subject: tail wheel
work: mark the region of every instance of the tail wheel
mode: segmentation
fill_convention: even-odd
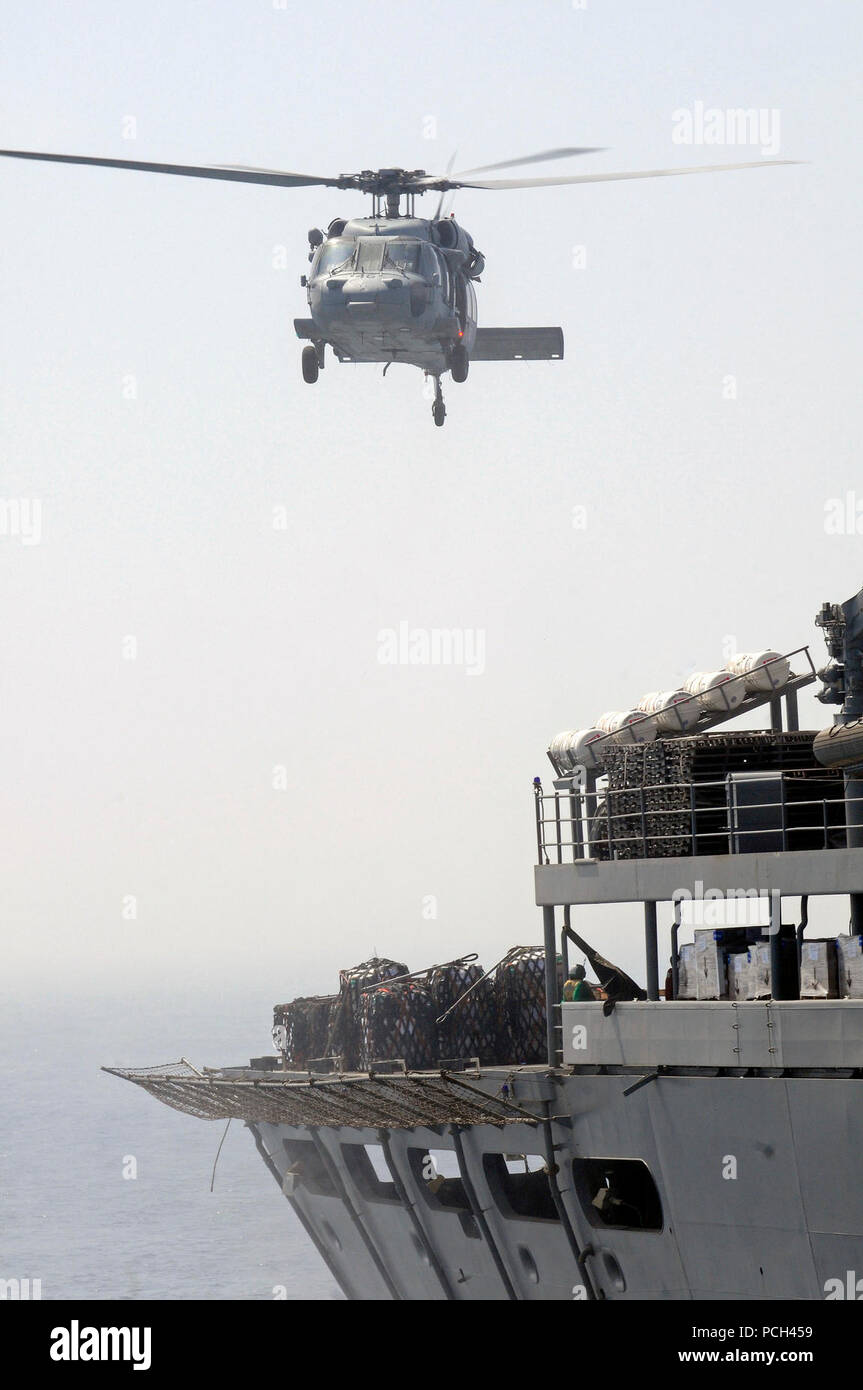
[[[450,362],[450,368],[453,381],[461,384],[467,380],[469,369],[469,359],[466,349],[462,343],[458,343],[452,350]]]
[[[313,384],[318,380],[319,370],[319,363],[317,351],[313,345],[309,345],[303,348],[302,355],[302,373],[304,381],[308,384]]]
[[[433,419],[436,426],[441,427],[444,423],[446,415],[446,411],[443,399],[433,401],[432,410]]]

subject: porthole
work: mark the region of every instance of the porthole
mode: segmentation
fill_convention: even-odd
[[[415,1232],[411,1232],[410,1238],[417,1255],[426,1266],[430,1266],[431,1262],[427,1249]]]
[[[339,1238],[329,1222],[323,1221],[321,1224],[321,1229],[328,1242],[339,1252],[343,1249]]]
[[[518,1255],[524,1272],[530,1282],[537,1284],[540,1282],[538,1269],[535,1260],[527,1246],[518,1245]]]
[[[621,1267],[615,1256],[609,1251],[602,1251],[602,1261],[606,1277],[615,1293],[623,1294],[626,1289],[626,1284]]]

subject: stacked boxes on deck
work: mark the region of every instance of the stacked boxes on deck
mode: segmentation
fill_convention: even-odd
[[[856,935],[840,935],[837,939],[838,979],[838,992],[841,997],[856,998],[863,998],[863,937]]]
[[[730,953],[727,962],[728,997],[733,1000],[748,999],[748,987],[749,953]]]
[[[728,969],[729,983],[729,997],[734,1000],[756,1000],[771,997],[770,941],[753,942],[745,952],[735,952],[729,955]]]
[[[678,987],[676,999],[697,999],[696,980],[695,948],[694,944],[685,944],[679,948],[678,959]]]
[[[722,932],[709,929],[695,929],[694,949],[696,982],[696,999],[701,1000],[715,1000],[728,998],[728,985],[726,963],[726,953],[722,940]]]
[[[734,927],[721,929],[699,928],[694,931],[694,944],[680,946],[678,966],[678,998],[703,1000],[742,999],[756,999],[770,995],[770,969],[769,942],[757,940],[760,929]]]
[[[838,998],[837,943],[835,939],[803,941],[800,966],[800,998]]]

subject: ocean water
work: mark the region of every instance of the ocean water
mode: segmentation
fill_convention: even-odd
[[[137,998],[106,996],[84,999],[40,997],[0,998],[0,1279],[40,1279],[42,1299],[342,1299],[342,1294],[257,1153],[252,1137],[240,1121],[232,1121],[219,1157],[212,1194],[209,1181],[225,1121],[202,1121],[169,1109],[137,1087],[99,1070],[101,1065],[164,1063],[186,1055],[196,1066],[245,1062],[268,1051],[270,1017],[262,998],[238,998],[230,993],[184,999],[142,991]]]

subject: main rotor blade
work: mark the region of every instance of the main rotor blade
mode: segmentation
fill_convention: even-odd
[[[446,190],[441,190],[436,210],[434,216],[434,220],[439,220],[442,215],[443,206],[446,194]],[[446,171],[446,178],[450,175],[457,156],[457,151],[454,151],[449,160]]]
[[[445,186],[492,190],[521,189],[528,188],[650,178],[731,171],[779,165],[791,165],[803,162],[794,160],[762,160],[752,162],[643,171],[612,173],[594,173],[578,176],[552,177],[548,178],[488,180],[484,181],[450,181],[446,185],[441,181],[434,181],[430,186],[436,189]]]
[[[605,147],[571,147],[550,150],[460,172],[454,176],[458,179],[470,175],[535,163],[599,152],[603,152]]]
[[[346,185],[342,179],[239,166],[195,166],[105,158],[23,151],[0,150],[0,156],[21,159],[136,170],[146,172],[289,187],[322,185],[338,187]]]

